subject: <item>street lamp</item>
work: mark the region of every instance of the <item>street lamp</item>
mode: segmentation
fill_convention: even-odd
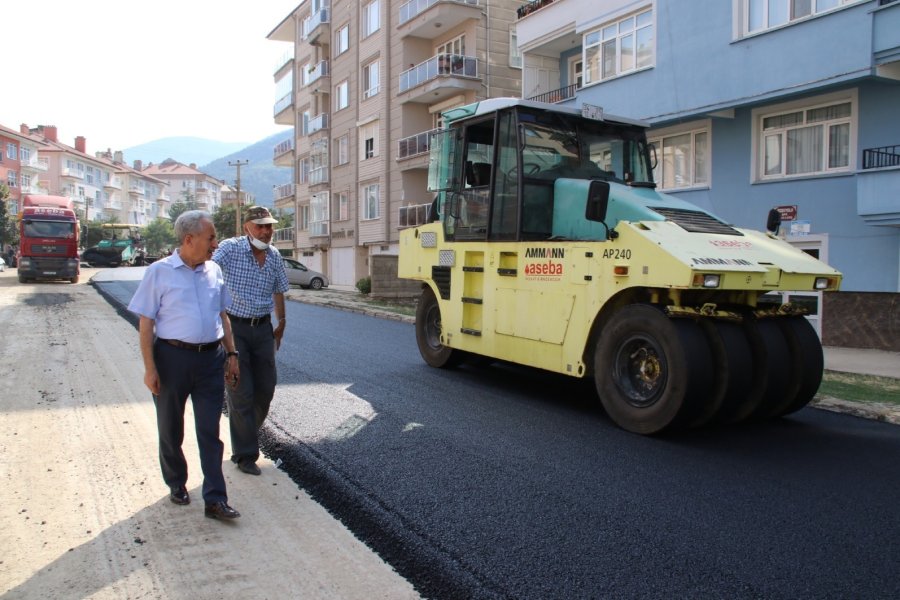
[[[236,214],[235,220],[236,224],[236,229],[235,236],[241,236],[241,195],[240,197],[241,189],[241,167],[248,164],[250,160],[237,160],[235,161],[229,161],[227,165],[236,167],[237,171],[236,180],[236,196],[235,198]]]

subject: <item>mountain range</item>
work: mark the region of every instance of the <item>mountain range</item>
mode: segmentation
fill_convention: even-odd
[[[193,137],[172,137],[160,139],[122,150],[127,164],[132,164],[134,160],[141,160],[144,165],[161,162],[169,158],[187,165],[196,164],[198,170],[223,181],[234,188],[237,173],[235,166],[229,166],[229,162],[241,161],[241,189],[253,195],[256,204],[272,207],[274,202],[272,187],[292,182],[292,171],[290,167],[278,167],[273,164],[273,150],[276,145],[292,136],[292,130],[285,130],[251,144],[223,142]]]

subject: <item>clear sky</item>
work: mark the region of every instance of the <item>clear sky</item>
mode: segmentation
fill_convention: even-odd
[[[291,49],[290,43],[266,40],[267,36],[302,0],[157,0],[146,2],[131,0],[12,0],[3,2],[1,39],[5,78],[0,94],[0,124],[17,131],[20,125],[57,125],[60,142],[73,146],[76,135],[86,136],[88,154],[107,149],[120,150],[164,137],[191,136],[226,142],[254,142],[286,128],[273,122],[275,91],[273,75],[278,58]]]

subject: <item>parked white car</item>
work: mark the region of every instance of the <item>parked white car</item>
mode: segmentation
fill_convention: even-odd
[[[2,272],[6,270],[6,265],[5,261],[1,256],[0,259],[0,272]]]
[[[298,285],[304,288],[310,288],[316,290],[320,289],[329,285],[328,279],[324,274],[310,269],[298,261],[287,258],[283,258],[286,273],[290,284]]]

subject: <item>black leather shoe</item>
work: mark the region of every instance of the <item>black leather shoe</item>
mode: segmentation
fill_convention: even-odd
[[[247,474],[256,475],[261,475],[261,471],[254,461],[246,460],[238,463],[238,469]]]
[[[230,520],[240,517],[240,513],[231,507],[224,501],[206,505],[204,513],[206,517],[223,520]]]
[[[185,487],[182,486],[178,488],[171,490],[170,497],[171,502],[178,505],[186,505],[190,503],[190,497]]]

